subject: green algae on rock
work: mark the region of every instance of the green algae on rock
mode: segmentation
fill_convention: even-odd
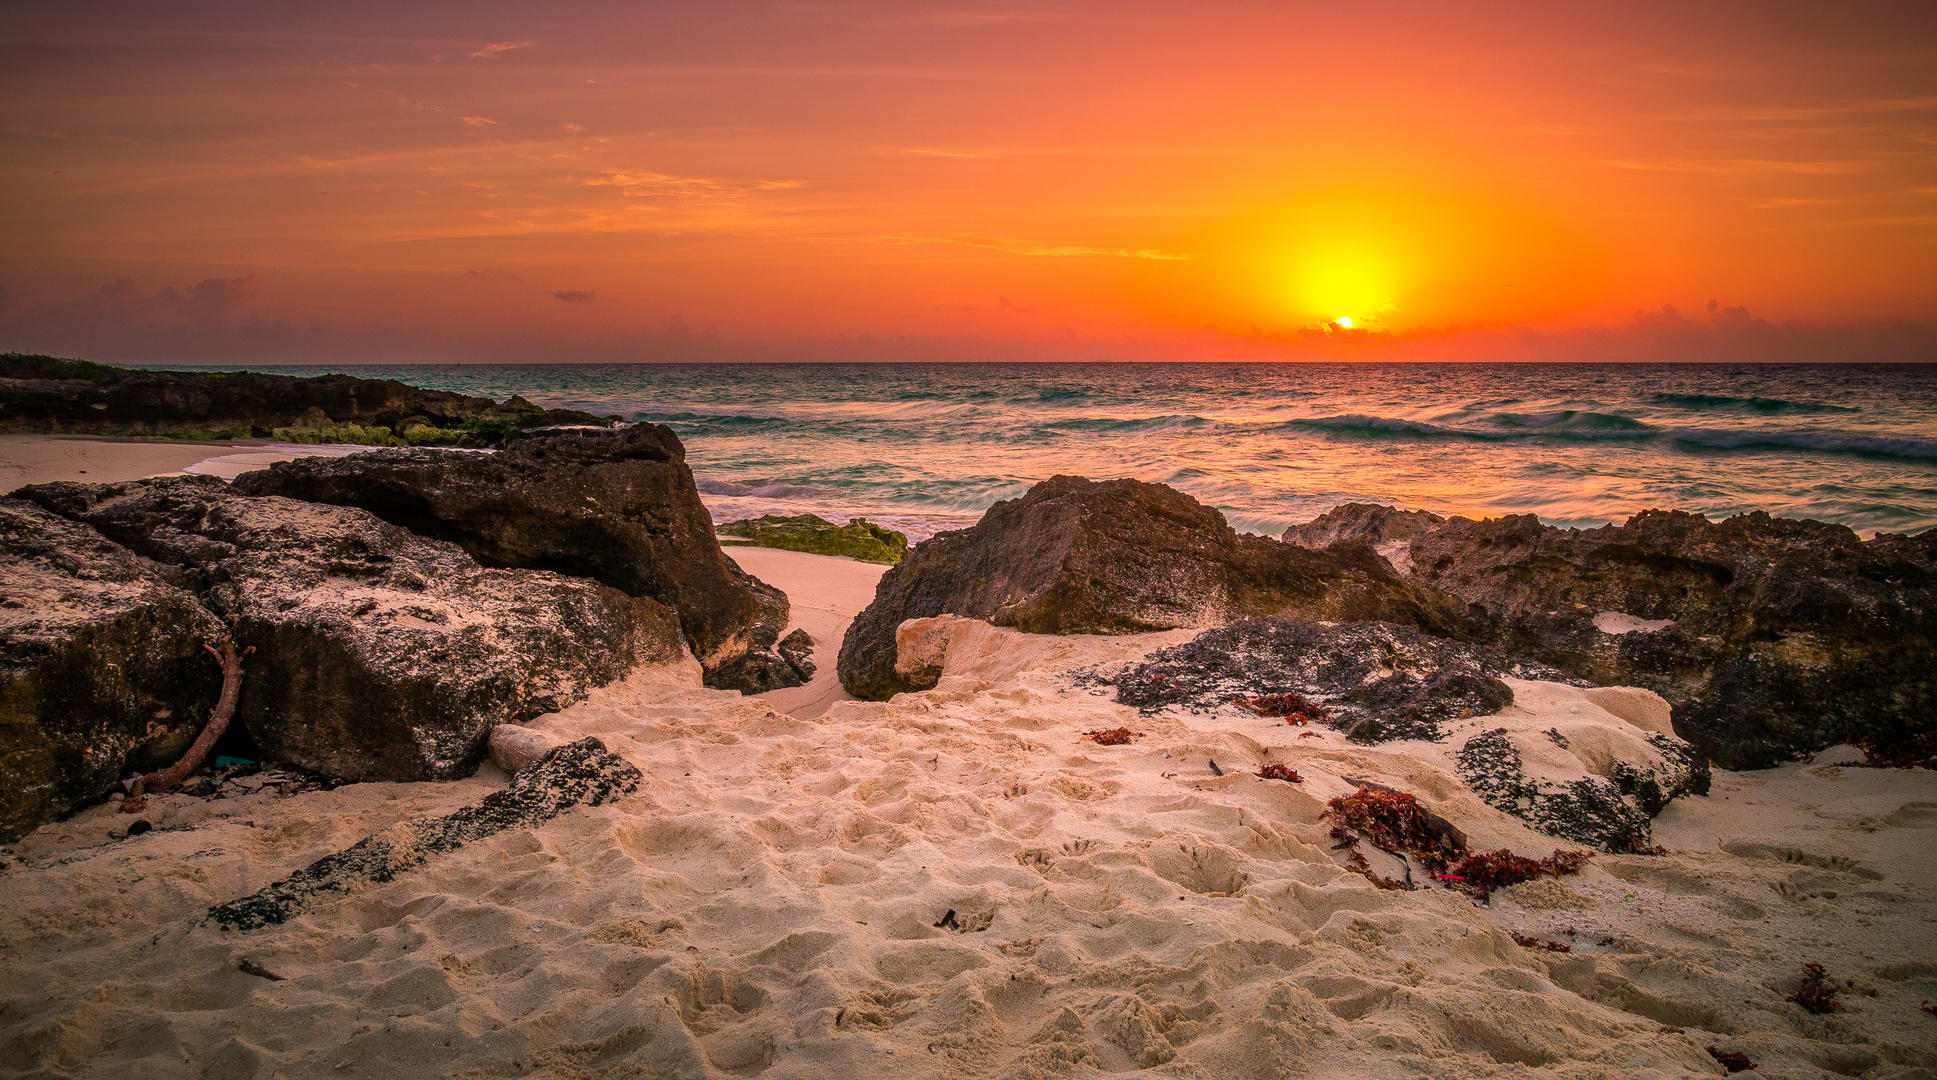
[[[881,527],[861,518],[853,518],[845,525],[837,525],[813,514],[788,517],[773,515],[724,523],[715,527],[718,534],[746,538],[761,546],[818,554],[849,557],[861,561],[886,565],[897,565],[908,552],[908,543],[904,534]]]

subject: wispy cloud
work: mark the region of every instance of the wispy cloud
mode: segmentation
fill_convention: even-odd
[[[473,127],[481,128],[487,126],[502,126],[501,122],[493,119],[482,117],[472,117],[466,116],[460,118],[464,123]]]
[[[591,290],[557,290],[553,295],[556,300],[564,302],[590,302],[596,298],[596,292]]]
[[[1177,261],[1189,260],[1189,255],[1168,253],[1157,249],[1135,249],[1105,248],[1082,245],[1050,245],[1009,238],[987,237],[964,234],[948,236],[930,236],[907,234],[897,234],[877,238],[881,242],[895,244],[913,244],[932,243],[961,245],[1031,257],[1063,257],[1067,258],[1098,257]]]
[[[537,42],[529,40],[522,41],[508,41],[486,45],[480,49],[467,54],[470,58],[485,59],[494,59],[506,52],[534,47]]]

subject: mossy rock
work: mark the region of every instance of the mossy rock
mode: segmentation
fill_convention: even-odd
[[[349,444],[392,447],[405,445],[404,441],[386,427],[369,427],[353,424],[332,424],[326,425],[274,428],[274,437],[277,441],[300,444]]]
[[[725,523],[716,527],[716,532],[724,536],[743,537],[760,546],[818,554],[840,556],[877,564],[896,565],[907,553],[909,545],[905,535],[857,518],[839,526],[812,513],[790,517],[774,515]]]

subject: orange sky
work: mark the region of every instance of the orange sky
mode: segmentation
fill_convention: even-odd
[[[0,348],[45,349],[115,360],[834,358],[1261,358],[1375,350],[1377,356],[1605,355],[1656,339],[1635,312],[1674,304],[1689,335],[1751,325],[1835,351],[1838,333],[1927,353],[1937,315],[1937,16],[1929,4],[740,4],[314,5],[199,5],[187,16],[140,5],[23,4],[0,30],[0,185]]]

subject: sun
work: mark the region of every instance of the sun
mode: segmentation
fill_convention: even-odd
[[[1340,316],[1335,321],[1336,325],[1346,329],[1351,329],[1354,325],[1351,316]]]

